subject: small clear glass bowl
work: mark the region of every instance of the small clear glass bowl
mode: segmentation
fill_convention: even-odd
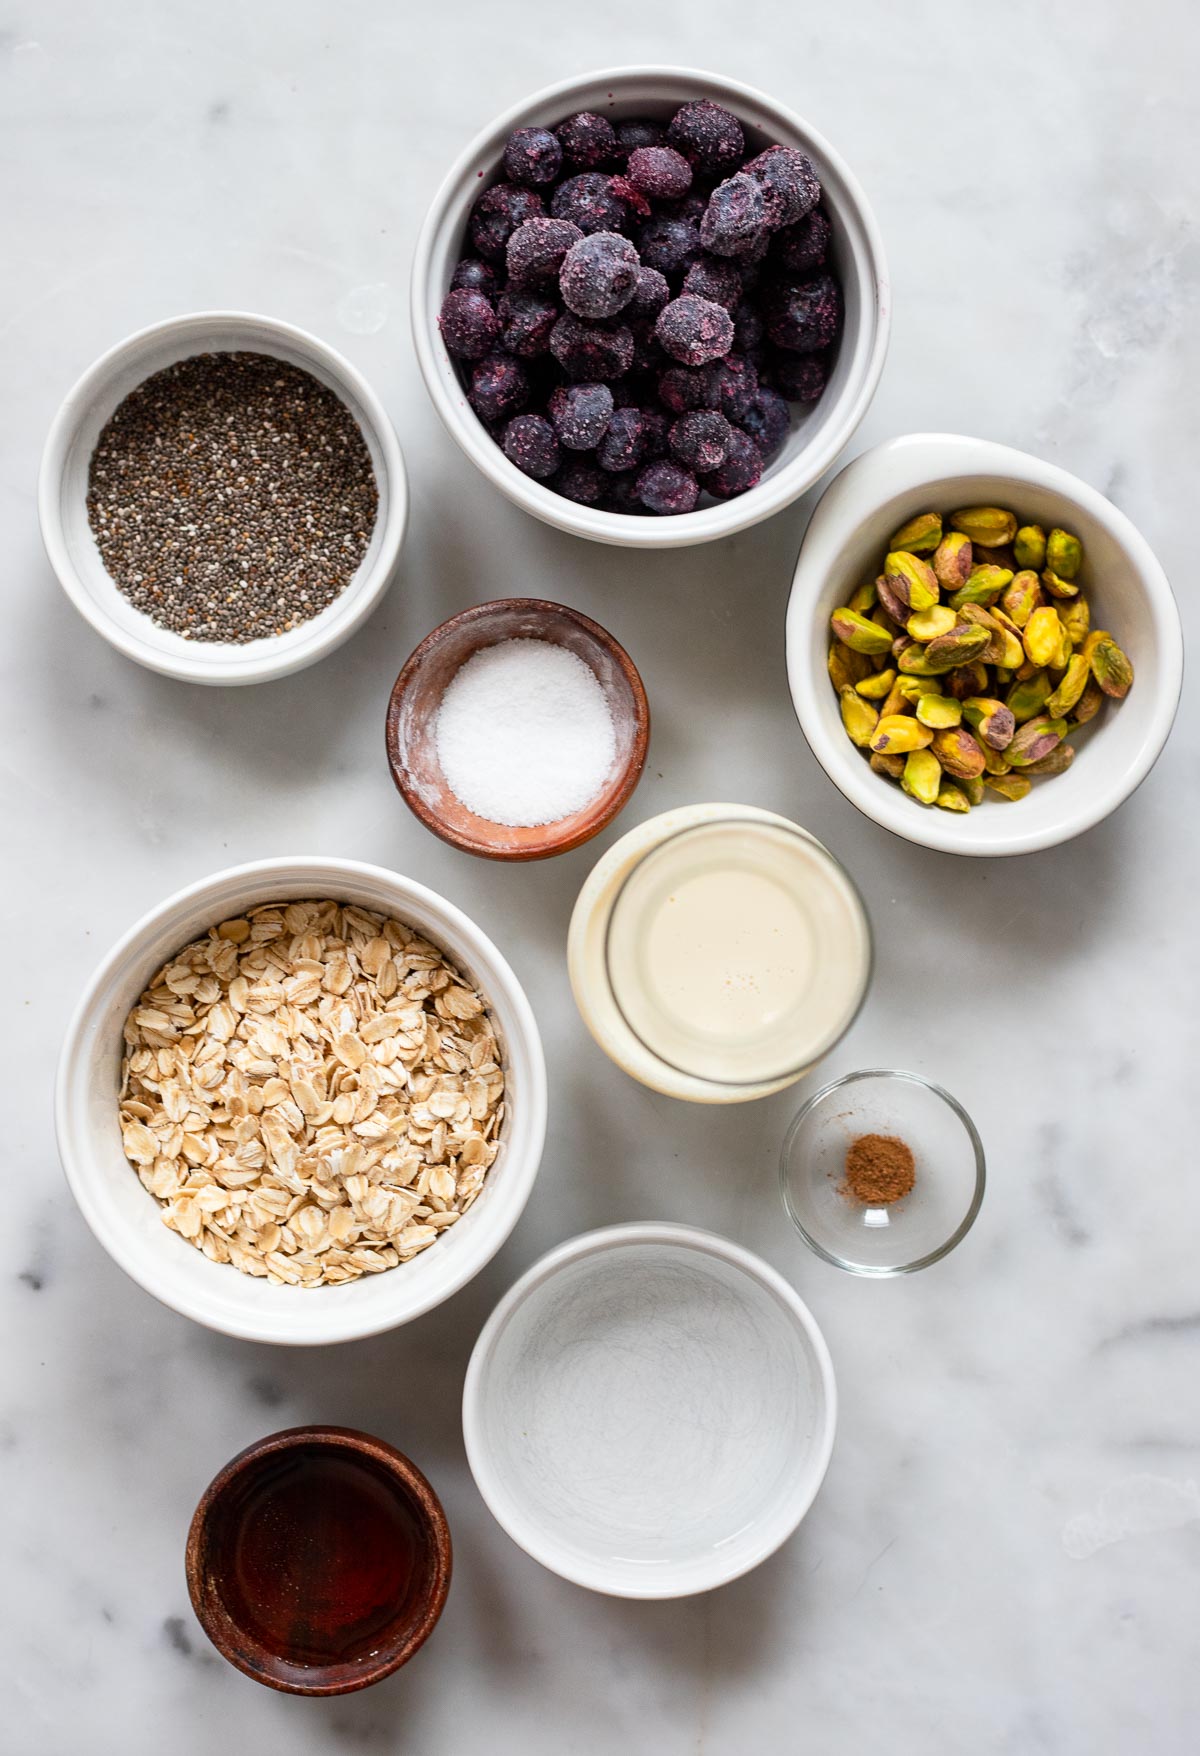
[[[985,1158],[981,1140],[969,1115],[949,1093],[912,1072],[865,1069],[845,1076],[821,1088],[796,1115],[784,1142],[780,1167],[782,1195],[787,1212],[806,1243],[829,1263],[855,1274],[880,1277],[916,1272],[947,1255],[969,1231],[979,1211],[985,1187]],[[911,1193],[887,1206],[867,1207],[844,1192],[846,1152],[853,1141],[866,1133],[899,1137],[914,1153],[916,1177]]]

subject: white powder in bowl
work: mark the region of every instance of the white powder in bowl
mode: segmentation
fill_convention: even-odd
[[[616,737],[611,712],[600,684],[586,663],[563,646],[543,639],[510,639],[479,650],[461,666],[445,690],[435,728],[438,758],[451,791],[476,815],[498,824],[527,827],[552,823],[585,807],[597,796],[609,774],[616,754]]]

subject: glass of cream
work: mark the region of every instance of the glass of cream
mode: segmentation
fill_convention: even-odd
[[[789,820],[753,807],[699,804],[666,813],[631,831],[600,860],[580,894],[570,927],[569,966],[575,998],[594,1037],[621,1067],[652,1088],[696,1102],[738,1102],[780,1090],[799,1078],[837,1042],[854,1018],[865,993],[871,966],[870,930],[860,899],[845,872],[815,838]]]

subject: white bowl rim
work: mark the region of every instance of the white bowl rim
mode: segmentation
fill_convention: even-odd
[[[680,1222],[627,1222],[590,1231],[564,1241],[537,1260],[503,1295],[487,1319],[472,1350],[463,1389],[463,1433],[468,1462],[482,1498],[506,1534],[537,1561],[573,1584],[610,1596],[648,1600],[689,1596],[725,1585],[757,1567],[786,1542],[809,1512],[826,1474],[833,1449],[838,1413],[836,1379],[828,1345],[808,1306],[783,1275],[755,1253],[721,1235]],[[668,1244],[696,1251],[732,1265],[771,1294],[801,1331],[817,1365],[824,1413],[802,1489],[753,1548],[734,1567],[714,1565],[711,1577],[683,1586],[645,1583],[641,1588],[616,1584],[602,1563],[582,1564],[514,1516],[502,1492],[486,1449],[482,1405],[485,1376],[500,1337],[519,1305],[574,1261],[631,1245]]]
[[[143,326],[106,349],[76,380],[54,415],[43,447],[37,487],[38,516],[44,549],[62,588],[84,619],[117,650],[146,668],[179,680],[212,685],[250,685],[283,677],[312,664],[352,636],[374,610],[396,570],[408,520],[409,494],[402,450],[387,411],[362,374],[344,356],[313,333],[268,315],[236,310],[214,309],[188,312]],[[343,380],[363,407],[383,457],[388,479],[388,510],[375,563],[357,586],[352,580],[345,590],[345,613],[315,630],[315,619],[271,640],[271,649],[251,662],[204,656],[204,643],[196,643],[197,656],[165,652],[115,623],[81,584],[65,541],[61,507],[62,474],[81,413],[127,352],[156,337],[195,330],[198,341],[206,328],[254,326],[320,361],[333,378]]]
[[[1172,729],[1182,690],[1184,654],[1181,620],[1171,585],[1154,552],[1128,516],[1091,485],[1060,466],[999,442],[952,433],[909,433],[882,442],[849,462],[827,487],[813,513],[797,559],[786,614],[786,658],[793,707],[809,748],[837,789],[868,818],[911,843],[966,857],[1006,857],[1039,851],[1066,842],[1099,824],[1132,794],[1151,771]],[[1017,810],[999,813],[996,833],[978,833],[963,841],[955,815],[917,809],[895,788],[887,786],[863,764],[861,776],[836,760],[810,685],[808,648],[813,604],[845,535],[886,498],[940,479],[990,474],[1028,483],[1073,504],[1105,528],[1129,554],[1154,625],[1161,674],[1152,720],[1134,762],[1108,787],[1056,825],[1022,831]]]
[[[279,856],[224,868],[179,889],[144,913],[113,945],[90,977],[72,1013],[60,1051],[55,1084],[55,1130],[60,1162],[76,1203],[96,1239],[129,1278],[164,1305],[210,1329],[238,1338],[286,1346],[318,1346],[365,1338],[397,1328],[447,1301],[485,1267],[511,1234],[523,1212],[540,1168],[547,1126],[547,1076],[540,1034],[530,1003],[514,971],[494,943],[463,911],[425,884],[375,864],[325,856]],[[472,1254],[463,1256],[462,1271],[443,1289],[405,1307],[400,1315],[381,1314],[365,1319],[346,1313],[320,1333],[288,1334],[269,1329],[252,1318],[219,1320],[203,1301],[181,1295],[163,1256],[151,1266],[125,1249],[119,1230],[110,1224],[105,1201],[95,1199],[92,1179],[79,1168],[85,1154],[79,1149],[70,1086],[90,1014],[97,995],[146,932],[165,915],[197,899],[216,886],[243,880],[249,883],[278,874],[282,881],[310,871],[328,884],[331,869],[351,879],[398,885],[407,895],[434,906],[468,947],[483,947],[506,985],[505,1001],[515,1015],[529,1065],[529,1089],[521,1098],[530,1131],[530,1149],[524,1160],[511,1162],[508,1209],[501,1221],[481,1232]],[[391,1270],[372,1279],[379,1285],[386,1283]],[[309,1295],[319,1300],[321,1289],[311,1289]],[[403,1288],[403,1274],[392,1286]]]
[[[477,132],[452,164],[429,205],[415,247],[411,276],[410,316],[418,364],[442,424],[486,477],[516,504],[558,529],[617,545],[649,549],[680,547],[733,534],[772,516],[803,494],[836,460],[863,419],[878,387],[889,343],[892,295],[882,236],[862,185],[838,152],[818,130],[782,102],[743,82],[695,68],[652,63],[595,70],[553,83],[520,100]],[[842,181],[866,243],[864,290],[873,299],[874,335],[859,388],[822,442],[807,447],[772,479],[723,504],[672,517],[640,518],[577,505],[520,472],[473,415],[469,422],[449,396],[435,357],[436,313],[426,296],[434,238],[453,190],[491,138],[508,133],[532,111],[570,100],[571,94],[615,82],[647,79],[698,85],[724,94],[728,101],[778,115],[813,147]]]

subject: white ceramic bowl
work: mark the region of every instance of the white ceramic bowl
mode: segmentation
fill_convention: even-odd
[[[689,69],[647,66],[602,71],[563,81],[514,106],[478,135],[456,161],[434,199],[417,242],[412,274],[411,311],[418,361],[438,414],[468,457],[516,504],[562,530],[619,546],[670,548],[716,539],[751,526],[789,504],[815,482],[844,448],[867,410],[882,371],[890,325],[891,295],[881,238],[864,193],[847,166],[820,134],[786,107],[740,82]],[[438,313],[463,247],[470,207],[498,170],[506,137],[516,127],[553,124],[584,108],[618,118],[641,115],[667,119],[682,102],[709,97],[733,111],[759,148],[775,142],[804,149],[816,165],[834,226],[834,255],[845,297],[845,322],[835,368],[821,402],[799,420],[758,486],[734,500],[681,515],[658,518],[624,515],[576,505],[515,468],[474,413],[436,325]]]
[[[90,981],[69,1026],[60,1058],[56,1096],[56,1126],[60,1153],[73,1194],[94,1234],[121,1268],[163,1303],[210,1328],[250,1340],[303,1346],[343,1341],[395,1328],[439,1304],[469,1281],[502,1246],[526,1205],[538,1168],[546,1126],[546,1075],[539,1033],[528,1001],[509,965],[488,938],[461,911],[419,883],[381,868],[349,861],[318,858],[280,858],[231,868],[183,889],[147,914],[113,948]],[[116,1113],[123,1022],[146,981],[171,954],[216,922],[263,903],[302,898],[345,899],[409,922],[446,950],[491,1004],[505,1058],[509,1100],[500,1151],[477,1201],[449,1234],[406,1264],[343,1285],[306,1288],[272,1285],[210,1260],[163,1224],[159,1204],[145,1191],[124,1155]]]
[[[68,597],[92,626],[122,653],[153,670],[190,682],[215,685],[253,684],[286,675],[310,665],[349,638],[373,611],[393,577],[409,511],[406,478],[399,443],[383,406],[354,366],[316,337],[275,319],[235,312],[202,312],[163,321],[128,337],[97,360],[72,388],[52,423],[43,452],[38,493],[40,526],[47,555]],[[100,432],[121,401],[151,374],[199,352],[245,350],[278,357],[306,371],[335,392],[355,418],[370,452],[379,494],[376,523],[366,555],[346,589],[316,617],[287,633],[241,645],[192,641],[161,628],[122,596],[106,571],[88,521],[86,502],[89,463]]]
[[[789,1284],[762,1260],[723,1238],[683,1225],[630,1223],[576,1237],[542,1257],[504,1296],[483,1328],[469,1364],[464,1393],[464,1434],[470,1467],[488,1507],[511,1537],[544,1566],[589,1589],[629,1598],[672,1598],[712,1589],[757,1566],[786,1540],[807,1512],[827,1471],[836,1421],[836,1389],[828,1349],[810,1313]]]
[[[909,841],[946,852],[978,856],[1019,855],[1057,845],[1093,827],[1124,801],[1148,774],[1170,733],[1182,685],[1183,645],[1178,610],[1166,576],[1149,546],[1127,517],[1092,487],[1057,466],[998,443],[955,435],[917,434],[891,440],[856,458],[832,482],[813,513],[798,560],[787,613],[786,642],[789,679],[795,709],[808,743],[829,777],[861,812]],[[996,504],[1048,528],[1057,523],[1079,535],[1086,555],[1081,577],[1091,604],[1093,626],[1108,628],[1133,660],[1135,682],[1125,701],[1107,703],[1095,722],[1072,739],[1078,755],[1067,773],[1037,783],[1021,802],[988,799],[966,816],[921,806],[886,778],[875,774],[845,733],[827,670],[830,613],[865,579],[876,573],[889,536],[908,518],[926,509],[946,513],[971,504]]]

